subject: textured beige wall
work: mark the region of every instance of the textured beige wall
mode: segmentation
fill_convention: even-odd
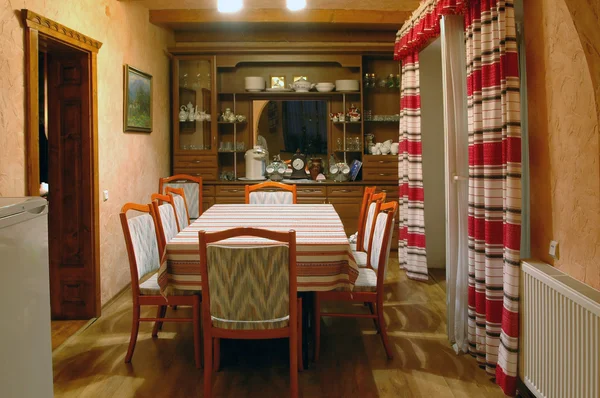
[[[25,189],[24,147],[24,38],[18,10],[26,8],[43,15],[102,42],[103,46],[98,54],[99,174],[99,188],[109,190],[111,200],[100,203],[100,249],[102,304],[129,283],[129,266],[118,215],[121,206],[128,201],[149,203],[151,193],[157,189],[159,176],[169,175],[169,62],[163,50],[174,42],[172,33],[148,23],[148,10],[139,4],[112,0],[40,0],[34,1],[0,0],[0,196],[24,195]],[[153,132],[149,134],[123,134],[123,64],[129,64],[153,75]]]
[[[428,266],[432,268],[445,268],[446,264],[445,204],[444,127],[442,88],[443,90],[441,47],[441,39],[439,38],[419,53],[421,105],[421,118],[423,161],[423,172],[426,244]]]
[[[595,98],[598,83],[594,84],[586,60],[585,52],[568,9],[564,1],[540,0],[529,0],[524,2],[528,89],[529,126],[531,167],[531,212],[532,254],[584,282],[600,290],[600,213],[599,134]],[[554,261],[548,254],[548,246],[551,239],[559,241],[560,258]]]

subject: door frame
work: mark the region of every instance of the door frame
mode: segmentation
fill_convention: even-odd
[[[91,220],[92,251],[89,257],[85,261],[92,263],[94,296],[93,311],[88,317],[99,317],[101,313],[100,276],[99,202],[98,161],[98,121],[97,80],[97,55],[102,43],[78,32],[29,10],[23,8],[22,13],[25,35],[25,73],[26,95],[25,120],[26,154],[26,190],[28,196],[39,196],[39,106],[38,99],[40,94],[38,82],[39,74],[39,49],[40,39],[57,42],[71,47],[76,50],[87,53],[90,62],[91,108],[90,122],[91,142],[91,175],[85,176],[91,180],[91,191],[88,196],[93,198]],[[56,299],[51,296],[51,301]]]

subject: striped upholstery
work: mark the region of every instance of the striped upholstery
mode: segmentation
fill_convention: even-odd
[[[195,182],[170,182],[164,184],[164,187],[183,188],[187,203],[188,207],[189,217],[193,220],[199,218],[199,184]]]
[[[243,247],[225,246],[217,244],[207,245],[207,262],[210,296],[210,310],[213,326],[220,328],[241,330],[272,329],[286,327],[289,322],[289,246],[280,244],[265,246]]]
[[[387,267],[386,267],[390,252],[392,235],[392,229],[395,223],[391,223],[388,232],[386,230],[387,214],[382,212],[378,214],[375,222],[375,226],[370,254],[370,264],[376,271],[382,263],[385,268],[383,269],[387,272]],[[386,232],[388,233],[387,242],[387,250],[382,259],[381,257],[381,251],[383,247]],[[379,262],[383,260],[383,263]]]
[[[250,204],[293,204],[293,192],[262,192],[252,192],[249,194]]]
[[[368,210],[367,217],[365,225],[365,229],[363,241],[363,247],[367,249],[368,249],[369,245],[370,238],[372,226],[375,216],[376,203],[371,203]]]
[[[356,264],[360,267],[366,267],[367,265],[367,254],[366,252],[358,251],[353,251],[352,253],[356,262]]]
[[[167,242],[171,241],[177,234],[178,232],[175,212],[173,208],[168,202],[164,204],[159,206],[159,215],[161,219],[163,229],[165,237]]]
[[[158,270],[160,265],[158,243],[154,221],[149,214],[144,214],[139,216],[134,217],[127,220],[128,225],[137,267],[138,275],[140,279],[149,274]]]
[[[185,229],[189,224],[189,220],[187,214],[186,208],[186,204],[184,198],[180,195],[172,194],[175,207],[177,215],[177,219],[179,223],[180,229]]]

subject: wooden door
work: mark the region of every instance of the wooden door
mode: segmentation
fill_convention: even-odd
[[[88,53],[73,50],[48,52],[48,136],[49,158],[49,239],[51,310],[53,319],[86,319],[99,315],[99,283],[96,272],[94,259],[93,214],[93,143],[92,132],[90,58]]]

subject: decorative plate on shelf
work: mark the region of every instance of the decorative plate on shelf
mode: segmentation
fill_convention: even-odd
[[[266,91],[269,92],[293,92],[294,90],[292,89],[280,87],[276,87],[272,88],[266,88]]]

